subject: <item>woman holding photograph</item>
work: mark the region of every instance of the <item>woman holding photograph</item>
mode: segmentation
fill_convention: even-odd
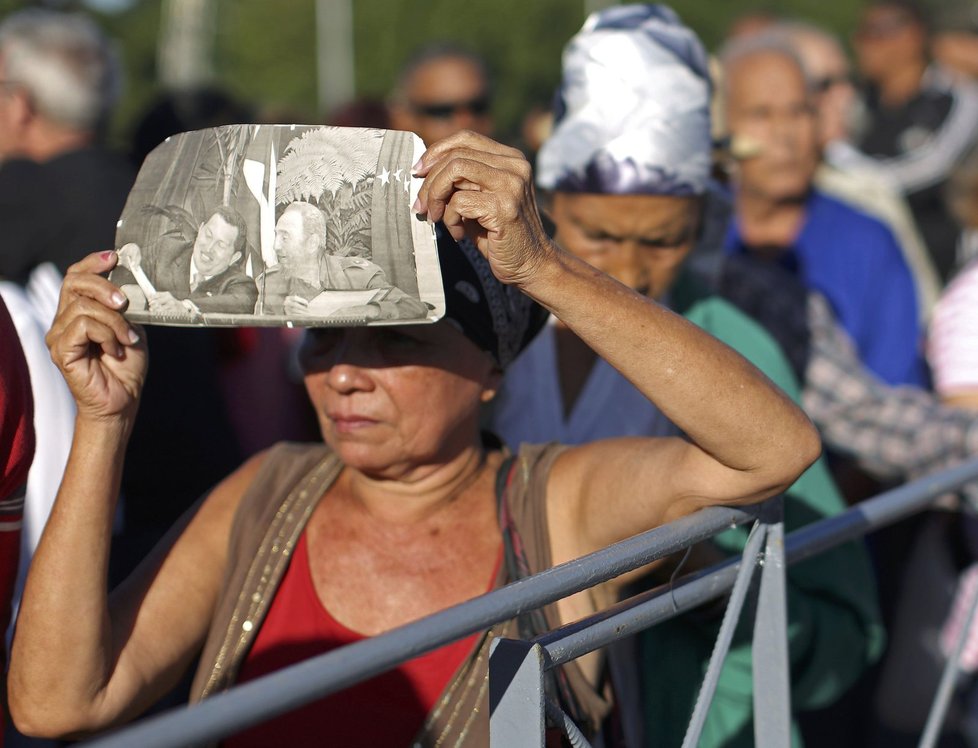
[[[56,505],[33,563],[23,600],[9,678],[11,713],[23,732],[53,736],[82,735],[132,720],[172,686],[203,649],[193,691],[195,700],[352,641],[383,632],[480,595],[526,573],[535,573],[710,505],[754,503],[787,487],[819,455],[818,437],[804,415],[750,364],[691,324],[563,251],[548,238],[539,220],[530,167],[519,152],[467,131],[432,145],[415,168],[425,178],[415,210],[443,224],[459,245],[445,239],[439,253],[446,288],[447,319],[431,326],[311,329],[301,352],[307,390],[318,414],[325,445],[282,444],[256,456],[214,488],[124,585],[105,595],[109,541],[125,450],[148,364],[142,335],[121,316],[125,301],[101,275],[116,264],[114,252],[92,255],[71,268],[48,343],[79,404],[74,445]],[[660,407],[688,438],[628,438],[574,447],[524,447],[513,460],[478,434],[478,407],[494,396],[502,371],[540,326],[539,305],[552,312]],[[398,669],[226,740],[228,746],[317,744],[327,734],[339,745],[488,744],[486,660],[491,637],[519,635],[519,622],[511,621],[406,663]],[[557,678],[561,695],[588,732],[594,732],[609,712],[598,654],[565,666]],[[546,627],[584,617],[616,594],[616,581],[545,608]]]

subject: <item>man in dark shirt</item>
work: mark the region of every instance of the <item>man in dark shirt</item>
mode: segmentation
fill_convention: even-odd
[[[116,223],[134,177],[127,161],[97,146],[97,137],[116,99],[119,75],[108,41],[92,22],[82,17],[33,8],[10,16],[0,26],[0,220],[5,235],[0,255],[0,277],[24,283],[32,270],[43,262],[53,262],[63,274],[68,266],[89,252],[113,248]]]
[[[873,160],[875,168],[885,176],[906,196],[941,278],[946,282],[957,264],[956,251],[959,230],[946,208],[943,193],[948,174],[954,165],[978,140],[978,88],[953,79],[948,72],[928,59],[929,36],[925,17],[918,7],[908,0],[876,0],[864,12],[854,39],[854,46],[860,71],[867,84],[865,95],[867,118],[856,141],[858,148]]]
[[[256,284],[242,269],[247,240],[247,228],[243,218],[233,209],[220,205],[199,227],[191,244],[180,237],[164,236],[157,246],[149,248],[145,252],[136,244],[126,244],[119,250],[120,264],[109,278],[120,287],[130,300],[130,309],[139,310],[146,308],[154,315],[198,317],[201,313],[252,314],[259,294]],[[140,268],[153,288],[141,289],[133,275],[132,268]]]

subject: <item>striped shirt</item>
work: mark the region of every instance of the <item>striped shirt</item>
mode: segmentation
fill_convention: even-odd
[[[935,390],[943,396],[978,390],[978,260],[974,260],[953,280],[936,306],[931,325],[928,346],[928,356],[932,370]]]

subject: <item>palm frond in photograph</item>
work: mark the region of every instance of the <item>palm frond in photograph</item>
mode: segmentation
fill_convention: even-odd
[[[383,130],[352,130],[340,128],[323,127],[307,131],[290,142],[278,163],[276,202],[281,205],[299,200],[320,203],[327,192],[334,198],[344,185],[355,186],[375,173],[383,137]]]

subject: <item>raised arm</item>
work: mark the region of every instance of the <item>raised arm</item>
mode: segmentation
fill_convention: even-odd
[[[125,448],[136,413],[148,357],[140,335],[117,311],[126,305],[117,288],[100,276],[117,262],[114,252],[90,256],[69,269],[48,342],[53,357],[66,379],[78,405],[73,444],[59,493],[32,563],[20,609],[8,681],[11,712],[18,727],[29,735],[76,735],[117,723],[144,709],[176,682],[202,640],[219,583],[231,511],[254,466],[247,466],[219,486],[184,528],[175,528],[170,541],[163,544],[110,600],[106,593],[109,548]]]
[[[588,551],[708,505],[754,502],[784,489],[819,455],[818,435],[804,414],[760,373],[736,353],[685,320],[558,248],[544,233],[534,199],[530,168],[520,153],[468,132],[431,146],[416,170],[426,178],[416,209],[434,220],[442,220],[455,238],[468,234],[486,256],[499,279],[516,285],[556,315],[602,357],[617,368],[673,421],[690,439],[622,439],[588,445],[570,451],[555,467],[550,494],[562,496],[558,509],[576,537],[563,554],[555,547],[555,557]]]

